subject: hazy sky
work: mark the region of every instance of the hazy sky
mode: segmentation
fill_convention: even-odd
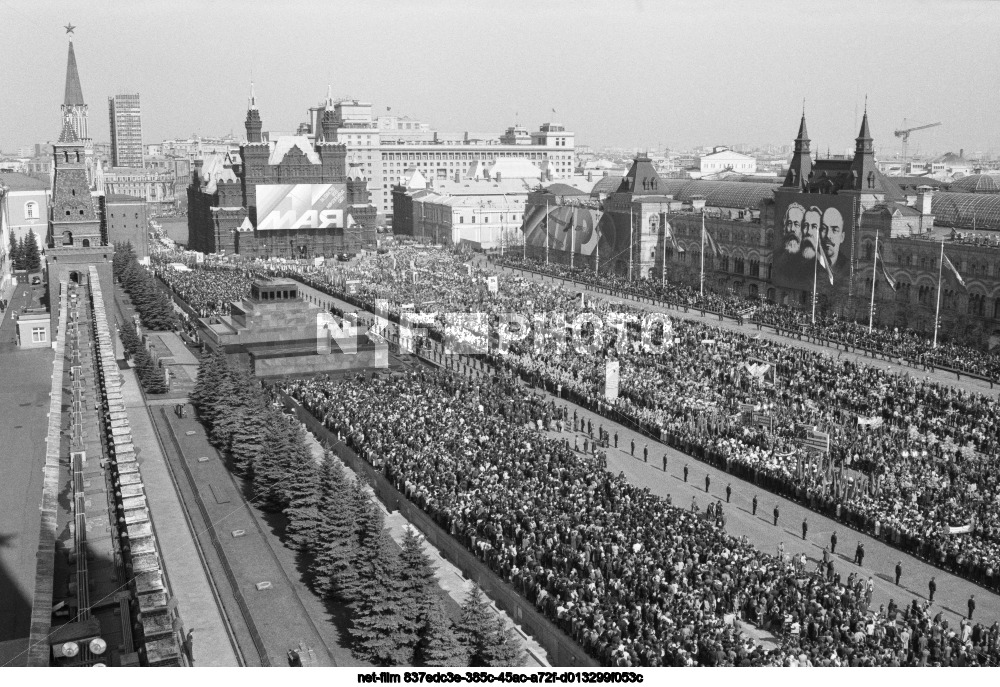
[[[535,130],[542,121],[558,120],[577,133],[577,143],[637,147],[792,142],[804,97],[814,149],[843,151],[857,134],[855,113],[867,94],[875,147],[898,151],[899,141],[891,135],[907,116],[912,124],[942,121],[943,126],[912,135],[911,150],[1000,150],[1000,133],[994,123],[1000,100],[997,71],[1000,61],[1000,2],[940,1],[682,0],[533,0],[298,0],[0,0],[0,73],[7,97],[0,99],[0,148],[8,151],[58,136],[65,75],[67,22],[77,25],[74,41],[93,139],[108,140],[107,97],[126,89],[141,93],[145,141],[242,131],[251,71],[265,129],[292,130],[332,84],[334,94],[372,101],[376,113],[410,114],[443,131],[501,131],[516,119]]]

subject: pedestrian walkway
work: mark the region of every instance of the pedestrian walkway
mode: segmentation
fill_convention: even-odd
[[[185,630],[194,630],[196,635],[195,662],[196,666],[236,666],[240,665],[215,598],[178,497],[133,370],[125,368],[122,372],[124,381],[121,391],[131,427],[146,490],[146,495],[164,565],[173,595],[176,599]]]
[[[833,533],[837,532],[838,544],[833,558],[835,570],[845,581],[851,572],[874,579],[873,610],[892,599],[901,607],[915,599],[922,601],[928,598],[928,581],[935,576],[937,585],[933,613],[941,610],[954,625],[967,614],[967,601],[972,593],[977,597],[976,619],[1000,619],[1000,596],[835,521],[820,515],[798,503],[775,495],[594,413],[548,394],[557,404],[568,409],[571,429],[574,409],[579,417],[592,422],[596,437],[601,426],[613,436],[618,433],[618,449],[614,448],[614,439],[607,450],[609,472],[623,474],[630,482],[664,498],[669,497],[675,506],[689,508],[694,503],[703,513],[711,501],[723,504],[727,533],[737,537],[745,535],[757,549],[774,554],[782,543],[786,555],[806,554],[808,560],[806,570],[814,571]],[[865,554],[862,567],[853,563],[856,545],[864,542]],[[901,560],[903,572],[900,587],[894,584],[894,567]],[[573,443],[573,432],[548,433]],[[726,503],[726,485],[732,485],[732,498]],[[778,525],[772,524],[775,505],[779,509]],[[802,539],[802,523],[805,519],[809,533]],[[759,508],[754,516],[752,502],[756,494]],[[649,445],[648,463],[643,459],[643,449]],[[688,480],[684,480],[684,465],[689,469]],[[667,456],[667,469],[663,470],[663,454]],[[581,447],[585,433],[577,433]],[[636,446],[635,457],[631,455],[632,440]],[[706,493],[706,474],[711,480]]]
[[[199,359],[190,349],[176,332],[160,332],[156,334],[168,349],[175,362],[174,367],[180,367],[192,383],[196,381],[199,364]]]

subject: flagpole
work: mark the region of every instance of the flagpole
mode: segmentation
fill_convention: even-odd
[[[632,263],[635,262],[635,212],[633,211],[631,206],[629,206],[628,213],[628,280],[632,282]]]
[[[596,251],[595,268],[595,275],[599,274],[599,261],[600,257],[599,255],[600,235],[597,231],[597,226],[595,226],[594,231],[598,234],[597,239]]]
[[[632,282],[633,269],[634,247],[634,213],[630,205],[630,243],[629,250],[630,248],[629,271],[629,281]]]
[[[932,348],[936,348],[937,342],[941,296],[941,290],[942,276],[944,253],[943,254],[944,243],[942,239],[941,246],[941,254],[939,264],[939,275],[937,293],[937,298],[934,333]]]
[[[548,209],[548,202],[546,199],[546,205],[544,226],[546,235],[546,265],[550,264],[549,263],[549,228],[548,224],[549,220]]]
[[[703,210],[701,220],[702,220],[701,243],[701,257],[700,290],[700,297],[704,297],[704,278],[705,250],[705,231],[706,233],[705,223],[704,208]]]
[[[665,285],[666,261],[666,252],[667,230],[667,223],[665,220],[662,222],[663,226],[663,244],[662,255],[661,278],[661,285]]]
[[[527,236],[527,222],[522,221],[523,230],[522,231],[522,259],[526,262]],[[524,215],[526,215],[526,207]]]
[[[812,312],[812,324],[815,325],[815,320],[817,297],[817,277],[819,257],[819,252],[817,252],[823,248],[819,245],[816,245],[814,253],[814,275],[813,290],[812,297],[813,295]]]
[[[571,238],[570,261],[570,268],[572,269],[574,265],[574,232],[575,216],[576,212],[575,207],[571,209],[571,213],[572,221],[569,228]]]
[[[873,328],[874,300],[875,296],[875,285],[877,277],[878,261],[878,242],[879,234],[877,229],[875,235],[875,257],[873,265],[872,288],[870,311],[869,332],[872,332]]]

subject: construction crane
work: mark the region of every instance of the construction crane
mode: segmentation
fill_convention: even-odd
[[[904,117],[903,128],[894,132],[895,137],[902,139],[902,164],[905,172],[905,166],[907,162],[907,152],[908,140],[911,133],[920,130],[940,126],[941,122],[934,123],[913,127],[906,128],[907,121]]]

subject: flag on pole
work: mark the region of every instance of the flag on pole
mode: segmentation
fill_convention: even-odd
[[[816,250],[818,257],[819,263],[825,270],[828,276],[830,285],[834,285],[834,279],[831,267],[826,257],[825,251],[821,246]]]
[[[876,255],[876,263],[880,266],[882,274],[891,289],[894,291],[896,290],[896,282],[888,273],[885,266],[885,261],[880,247]]]
[[[712,236],[707,230],[704,223],[704,215],[702,218],[702,229],[704,233],[706,241],[710,250],[713,255],[718,256],[722,253],[721,252],[718,245]]]
[[[669,239],[674,250],[678,252],[682,252],[682,250],[677,242],[673,232],[672,227],[669,223],[665,223],[665,230]]]
[[[968,288],[964,280],[956,268],[947,256],[942,251],[943,261],[943,265],[949,269],[952,273],[956,279],[962,286],[964,288]]]

